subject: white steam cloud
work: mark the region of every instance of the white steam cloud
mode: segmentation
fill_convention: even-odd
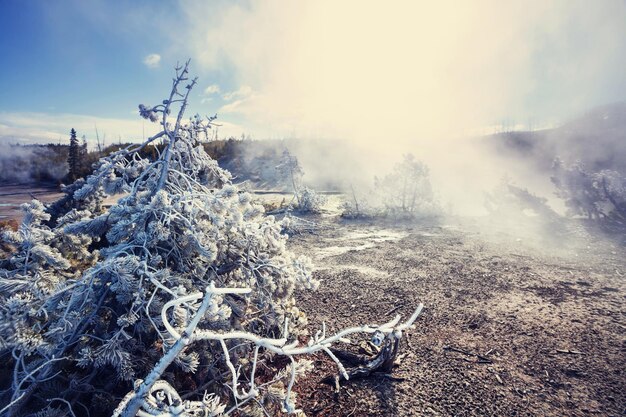
[[[228,111],[238,113],[248,121],[255,136],[289,135],[338,137],[374,143],[383,139],[404,144],[471,132],[509,118],[527,125],[529,119],[540,125],[544,118],[569,116],[588,108],[618,85],[626,86],[626,78],[621,70],[626,62],[626,6],[624,2],[610,1],[595,3],[563,1],[546,2],[536,1],[448,1],[438,2],[394,1],[384,5],[371,1],[322,1],[305,2],[253,1],[243,4],[225,3],[218,6],[199,1],[186,1],[188,33],[176,36],[183,49],[187,47],[195,62],[210,70],[233,69],[237,84],[249,86],[256,93]]]
[[[491,189],[514,164],[494,161],[493,155],[462,138],[477,133],[493,133],[493,126],[501,123],[522,127],[551,125],[601,103],[623,100],[626,89],[626,2],[618,1],[588,2],[560,0],[545,2],[539,0],[502,2],[497,0],[429,2],[402,0],[389,2],[324,0],[304,2],[262,1],[212,4],[193,0],[185,1],[187,34],[177,33],[178,49],[187,52],[206,71],[222,71],[228,67],[236,85],[250,86],[247,96],[235,97],[218,111],[223,119],[234,118],[256,137],[338,138],[351,146],[350,158],[361,157],[357,175],[370,178],[400,159],[403,152],[410,151],[431,166],[432,174],[444,200],[473,195],[472,205],[482,205],[482,192]]]

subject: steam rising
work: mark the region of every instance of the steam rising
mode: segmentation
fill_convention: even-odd
[[[538,196],[549,198],[552,208],[561,211],[550,181],[550,162],[557,155],[569,160],[587,158],[593,167],[625,170],[626,108],[623,103],[563,125],[568,120],[602,104],[626,100],[626,2],[614,0],[593,3],[578,1],[498,1],[494,0],[423,2],[400,0],[387,3],[357,0],[207,2],[202,0],[182,0],[182,13],[172,13],[170,43],[158,51],[162,66],[189,55],[201,84],[191,111],[218,112],[221,138],[245,132],[258,139],[298,139],[285,141],[304,167],[306,183],[324,189],[333,185],[368,190],[375,176],[384,176],[408,152],[429,165],[432,187],[442,206],[462,215],[484,214],[484,193],[492,191],[505,176]],[[93,131],[95,120],[81,115],[0,114],[0,136],[17,138],[23,124],[35,129],[30,136],[41,136],[42,131],[66,132],[71,125],[85,132]],[[152,133],[154,126],[108,118],[109,132],[128,132],[123,140],[138,140]],[[502,130],[519,132],[484,137]],[[266,163],[264,170],[271,173],[274,168]]]
[[[204,68],[217,71],[232,71],[238,83],[251,89],[247,95],[220,113],[223,117],[243,115],[251,122],[249,129],[256,137],[297,135],[301,137],[337,137],[375,146],[382,140],[400,147],[417,143],[431,144],[442,137],[458,136],[484,129],[506,120],[527,125],[530,117],[536,126],[561,120],[595,105],[623,99],[615,89],[626,86],[626,78],[618,64],[626,62],[626,7],[623,2],[612,1],[592,5],[581,2],[500,2],[496,1],[423,3],[411,1],[398,1],[383,5],[377,2],[359,1],[274,2],[252,1],[245,6],[228,3],[217,7],[199,2],[188,2],[189,33],[179,37]]]
[[[178,47],[189,52],[204,69],[212,71],[233,71],[236,82],[248,92],[218,110],[221,120],[245,120],[244,125],[257,137],[337,138],[334,158],[327,158],[327,152],[307,143],[298,154],[308,175],[327,175],[329,164],[348,182],[380,175],[409,151],[430,165],[435,189],[462,211],[480,211],[482,192],[493,188],[507,172],[523,186],[532,186],[550,196],[549,176],[534,173],[534,168],[495,154],[494,149],[465,138],[491,132],[501,123],[523,129],[551,126],[599,104],[624,99],[626,52],[626,4],[616,1],[593,3],[562,1],[551,2],[529,1],[430,2],[398,1],[383,5],[378,2],[348,1],[282,2],[252,1],[244,5],[228,3],[217,6],[189,0],[187,7],[188,32]]]

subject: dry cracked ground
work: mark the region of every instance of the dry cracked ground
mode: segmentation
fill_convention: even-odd
[[[382,225],[375,223],[332,220],[319,218],[320,227],[316,233],[296,235],[290,242],[292,250],[313,256],[317,267],[314,275],[323,282],[318,291],[302,294],[299,300],[301,308],[307,312],[312,330],[325,322],[332,331],[357,324],[380,323],[398,314],[408,317],[419,302],[426,306],[414,329],[406,333],[402,343],[399,363],[392,373],[344,383],[337,394],[334,386],[321,383],[321,379],[336,372],[333,363],[322,354],[316,356],[316,368],[312,377],[298,384],[299,402],[308,416],[583,416],[592,415],[613,416],[626,415],[626,298],[624,246],[583,237],[578,248],[558,250],[558,239],[552,255],[505,233],[496,241],[475,225]]]

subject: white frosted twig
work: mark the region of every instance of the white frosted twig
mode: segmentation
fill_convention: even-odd
[[[22,392],[18,397],[14,399],[8,404],[4,407],[5,408],[0,409],[0,414],[1,416],[4,412],[9,410],[12,406],[20,401],[24,397],[26,393],[24,392]]]
[[[28,375],[24,376],[16,387],[14,391],[14,395],[10,404],[9,404],[1,410],[0,409],[0,414],[5,411],[12,407],[15,403],[19,402],[25,392],[21,392],[22,385],[26,382],[42,369],[48,366],[49,364],[67,359],[66,357],[55,358],[54,355],[52,358],[47,360],[27,374]],[[23,364],[23,356],[21,361]],[[16,381],[14,377],[14,385]]]
[[[417,318],[423,309],[423,304],[419,304],[418,308],[415,311],[409,319],[404,323],[397,327],[397,330],[401,331],[412,327]]]
[[[296,412],[295,407],[293,403],[290,398],[292,389],[295,382],[296,370],[296,364],[293,356],[289,356],[291,363],[291,369],[290,380],[286,391],[284,403],[285,409],[288,413],[292,413]]]
[[[339,370],[343,377],[347,380],[349,380],[349,376],[345,368],[341,362],[339,360],[326,345],[323,345],[322,349],[326,352],[331,359],[337,364]]]
[[[143,400],[168,366],[172,363],[175,359],[190,342],[190,335],[192,335],[200,320],[206,312],[215,289],[212,283],[207,289],[207,291],[200,306],[185,329],[182,336],[175,331],[178,336],[175,343],[165,354],[145,379],[134,392],[132,396],[127,401],[123,407],[118,407],[114,412],[113,417],[121,416],[126,417],[132,417],[136,416],[141,406]],[[172,329],[167,320],[163,321]],[[165,305],[163,309],[165,312]]]
[[[256,345],[254,351],[253,362],[250,379],[250,388],[249,392],[251,395],[254,391],[254,395],[256,395],[257,394],[255,386],[255,377],[258,360],[258,354],[260,347],[259,345]]]
[[[224,333],[197,329],[198,322],[205,314],[212,300],[213,295],[238,294],[246,294],[252,291],[248,288],[215,288],[212,281],[205,293],[196,293],[178,297],[166,303],[162,308],[161,317],[166,330],[176,342],[146,379],[128,400],[123,401],[125,405],[119,410],[127,409],[123,416],[132,416],[130,404],[135,400],[135,407],[142,405],[140,400],[156,388],[150,388],[157,383],[156,379],[186,345],[194,341],[207,340],[219,342],[224,354],[224,359],[231,374],[232,391],[237,404],[235,409],[260,393],[254,382],[258,359],[258,353],[261,347],[277,354],[287,356],[291,361],[291,372],[284,405],[286,411],[292,413],[297,411],[289,398],[295,381],[296,369],[295,355],[306,355],[322,350],[334,361],[343,377],[347,380],[349,376],[341,361],[329,349],[332,344],[346,340],[346,336],[356,333],[371,333],[380,332],[384,334],[394,333],[398,337],[402,337],[402,331],[411,327],[421,312],[424,305],[419,306],[408,320],[400,324],[399,314],[390,321],[381,325],[369,325],[347,328],[327,338],[325,323],[307,346],[300,346],[298,340],[287,345],[287,337],[277,339],[260,337],[252,333],[241,331],[231,331]],[[239,372],[231,362],[226,340],[239,339],[250,341],[255,345],[250,380],[250,387],[248,392],[239,393]],[[169,322],[167,311],[171,308],[203,298],[202,303],[182,334]],[[283,335],[288,336],[288,321],[283,327]],[[120,415],[121,411],[114,415]]]

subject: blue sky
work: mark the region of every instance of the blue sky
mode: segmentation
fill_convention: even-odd
[[[192,113],[219,114],[221,136],[250,134],[254,137],[341,137],[369,144],[385,136],[407,141],[490,129],[504,119],[522,129],[530,120],[535,126],[552,125],[600,104],[626,100],[626,4],[623,0],[583,1],[472,1],[438,2],[394,1],[387,3],[360,1],[126,1],[33,1],[1,0],[0,9],[0,141],[56,141],[73,127],[92,140],[95,126],[111,140],[135,140],[155,129],[135,116],[138,103],[158,103],[167,93],[175,62],[192,58],[192,73],[201,77],[190,106]]]
[[[85,6],[88,2],[3,1],[0,17],[1,36],[0,43],[4,62],[0,84],[2,111],[45,112],[63,111],[70,113],[80,113],[88,109],[96,114],[115,117],[125,117],[138,92],[146,92],[161,75],[161,71],[149,70],[143,66],[140,57],[152,51],[165,39],[158,31],[151,36],[133,28],[129,18],[118,20],[112,16],[127,16],[119,6],[109,11],[89,9]]]
[[[192,56],[191,50],[174,51],[178,43],[172,38],[177,26],[185,23],[182,4],[150,1],[25,1],[3,0],[0,4],[0,52],[4,64],[0,69],[0,140],[13,141],[22,139],[38,141],[38,135],[45,141],[61,136],[65,140],[65,131],[78,124],[90,139],[94,134],[94,124],[112,140],[132,139],[145,129],[151,130],[137,116],[137,104],[142,103],[158,103],[167,94],[175,64]],[[205,69],[193,99],[194,111],[215,113],[216,106],[207,106],[203,91],[210,85],[219,82],[227,91],[232,80],[222,71]],[[212,94],[217,106],[222,102],[219,94]],[[193,74],[199,74],[200,68],[196,67]]]

